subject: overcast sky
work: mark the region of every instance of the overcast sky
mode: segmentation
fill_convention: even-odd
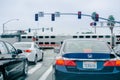
[[[17,29],[19,30],[31,28],[33,29],[34,28],[51,27],[55,28],[54,29],[54,32],[63,33],[74,33],[84,31],[94,31],[94,30],[90,25],[89,27],[90,22],[94,21],[89,17],[86,17],[82,16],[81,20],[77,19],[77,16],[62,16],[58,18],[57,17],[55,21],[51,21],[51,17],[47,15],[45,15],[45,16],[41,18],[40,17],[38,22],[34,21],[34,14],[42,11],[45,13],[52,13],[56,12],[67,13],[76,13],[81,10],[82,14],[87,14],[91,15],[93,12],[97,12],[98,13],[100,17],[108,18],[109,15],[113,15],[114,16],[116,21],[120,21],[120,0],[0,0],[0,33],[2,33],[3,25],[4,22],[5,24],[5,30],[10,30]],[[102,30],[103,32],[108,33],[111,31],[107,28],[103,29],[105,30]],[[8,21],[12,19],[19,19],[19,21],[15,20],[11,21],[7,23],[6,23]],[[102,31],[98,31],[96,32],[100,32]],[[118,29],[117,32],[119,29],[118,27]]]

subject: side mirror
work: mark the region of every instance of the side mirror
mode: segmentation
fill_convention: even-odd
[[[17,54],[23,53],[22,52],[22,50],[18,49],[17,50]]]

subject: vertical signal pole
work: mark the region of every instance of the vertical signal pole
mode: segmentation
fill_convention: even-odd
[[[115,20],[113,16],[111,14],[108,18],[108,23],[107,24],[109,27],[111,31],[111,46],[113,49],[114,45],[114,35],[113,30],[115,22],[114,20]]]

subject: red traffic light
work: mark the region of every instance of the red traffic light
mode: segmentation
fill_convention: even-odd
[[[91,18],[95,21],[99,21],[99,14],[98,14],[95,12],[93,12],[91,17],[93,17]]]
[[[92,22],[91,21],[90,26],[96,26],[98,24],[96,22]]]
[[[99,21],[99,14],[96,14],[95,19],[95,21]]]
[[[78,19],[81,19],[81,11],[78,11]]]

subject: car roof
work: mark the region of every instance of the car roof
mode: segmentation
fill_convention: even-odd
[[[33,42],[16,42],[13,44],[36,44]]]

